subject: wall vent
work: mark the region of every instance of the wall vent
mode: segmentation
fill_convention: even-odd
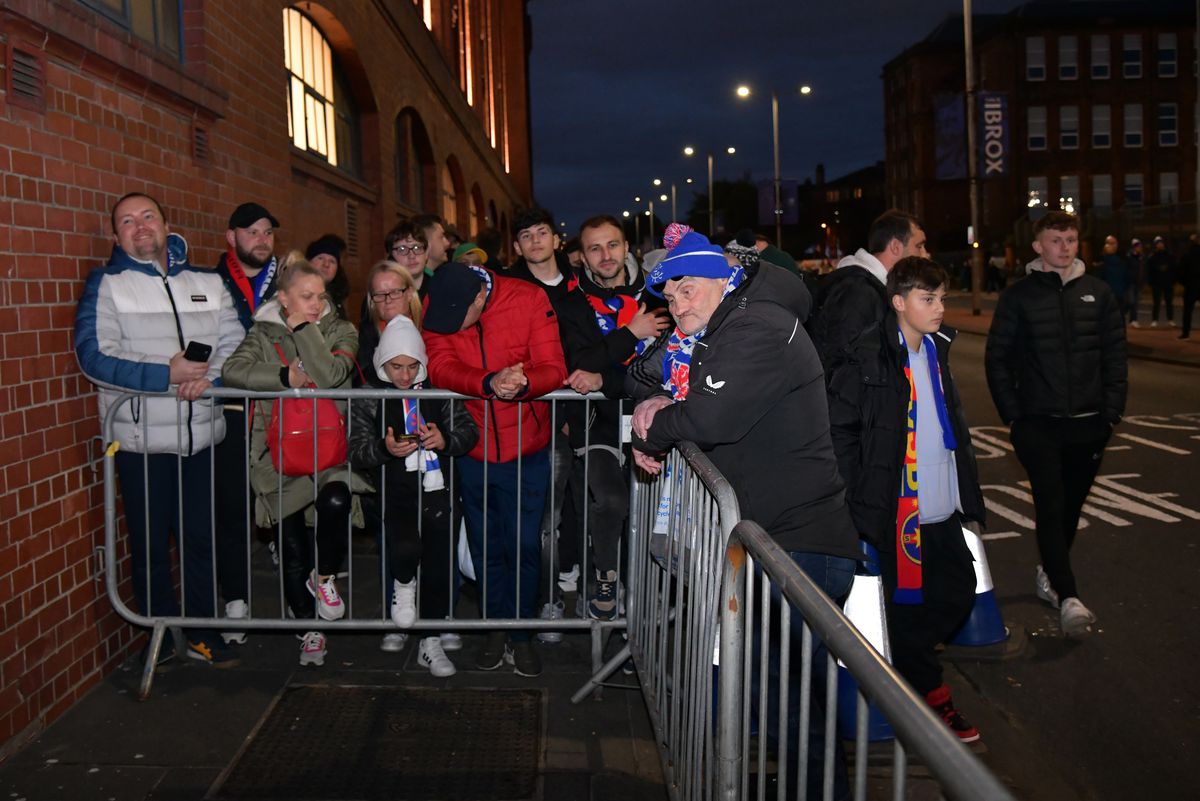
[[[359,251],[359,232],[358,205],[355,201],[349,200],[345,200],[345,207],[346,239],[347,247],[347,256],[350,258],[357,258]]]
[[[7,100],[12,104],[41,112],[45,110],[46,98],[44,55],[42,51],[25,43],[10,41],[6,70],[7,80],[6,84]]]

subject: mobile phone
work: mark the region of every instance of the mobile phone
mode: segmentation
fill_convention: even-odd
[[[195,362],[207,362],[212,352],[212,346],[205,343],[193,340],[189,342],[184,353],[184,359]]]
[[[414,441],[418,440],[419,436],[414,433],[400,433],[402,434],[395,435],[394,439],[399,442],[404,441]]]

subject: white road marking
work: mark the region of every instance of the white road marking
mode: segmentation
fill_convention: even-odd
[[[1096,481],[1109,488],[1181,516],[1200,521],[1200,512],[1171,502],[1164,499],[1177,497],[1177,493],[1146,493],[1120,483],[1121,480],[1132,478],[1140,478],[1141,474],[1117,474],[1113,475],[1098,476]]]
[[[995,540],[1014,538],[1018,538],[1022,536],[1021,532],[1013,531],[1004,531],[1002,532],[994,532],[983,534],[982,539],[986,541]]]
[[[1177,455],[1191,455],[1190,451],[1178,448],[1126,433],[1118,433],[1117,435],[1121,438]]]
[[[1158,415],[1136,415],[1124,417],[1121,422],[1149,428],[1189,431],[1200,431],[1200,427],[1195,426],[1175,425],[1169,423],[1170,418]]]

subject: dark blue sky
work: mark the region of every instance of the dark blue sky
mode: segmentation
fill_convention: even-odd
[[[597,0],[529,0],[532,25],[530,80],[535,196],[574,232],[587,215],[635,210],[634,195],[646,199],[654,176],[679,185],[678,215],[683,217],[692,201],[683,179],[691,176],[702,193],[706,181],[705,148],[715,149],[717,178],[737,178],[749,171],[754,181],[772,176],[770,88],[779,89],[782,177],[801,180],[812,176],[817,163],[824,163],[829,179],[883,160],[882,65],[927,34],[949,14],[961,14],[961,0]],[[974,13],[1004,12],[1021,4],[1016,0],[974,0]],[[733,95],[740,82],[762,91],[748,102]],[[696,147],[700,156],[689,160],[680,153],[686,143]],[[802,83],[814,87],[808,98],[795,92]],[[739,149],[734,157],[723,155],[729,144]]]

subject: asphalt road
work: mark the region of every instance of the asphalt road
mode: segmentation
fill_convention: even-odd
[[[956,661],[951,680],[975,692],[959,698],[959,706],[980,729],[987,747],[986,761],[1010,782],[1021,799],[1200,799],[1200,688],[1196,680],[1200,651],[1197,617],[1200,595],[1200,370],[1131,360],[1128,414],[1110,443],[1071,555],[1082,599],[1098,617],[1098,631],[1084,642],[1065,641],[1058,630],[1058,614],[1034,595],[1034,567],[1038,560],[1026,477],[1010,446],[987,390],[983,370],[984,337],[963,333],[954,345],[951,362],[973,433],[989,515],[986,549],[999,602],[1006,621],[1024,627],[1030,638],[1025,654],[1005,662]]]

